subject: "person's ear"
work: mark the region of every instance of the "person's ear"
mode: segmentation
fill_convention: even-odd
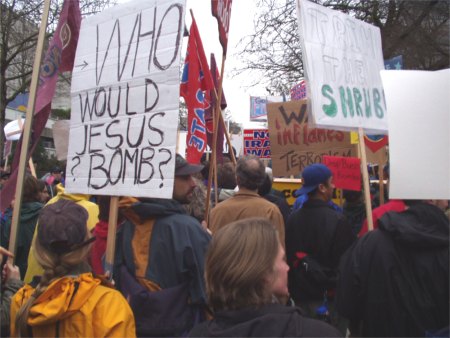
[[[319,183],[318,190],[322,193],[324,193],[326,191],[326,187],[322,182],[320,185]]]

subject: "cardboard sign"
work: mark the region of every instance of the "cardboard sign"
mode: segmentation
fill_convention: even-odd
[[[270,151],[270,145],[269,134],[267,129],[244,129],[244,155],[255,155],[261,158],[271,158]]]
[[[284,197],[289,205],[292,206],[295,202],[296,198],[294,195],[295,191],[296,191],[301,188],[302,184],[302,180],[298,178],[298,179],[276,178],[274,178],[272,186],[272,188],[279,191],[283,193]]]
[[[362,127],[366,133],[387,133],[387,117],[382,84],[379,71],[384,69],[380,32],[379,28],[363,22],[343,13],[327,8],[305,0],[297,0],[297,10],[300,35],[309,98],[311,99],[311,111],[312,121],[317,127],[331,129],[350,130]]]
[[[449,99],[450,85],[450,69],[438,71],[381,71],[389,115],[389,137],[390,171],[389,197],[403,199],[450,199],[450,103]],[[416,90],[419,83],[421,90]]]
[[[67,167],[66,188],[68,192],[103,195],[171,198],[173,188],[176,138],[179,104],[179,60],[184,27],[184,14],[185,2],[181,0],[150,0],[132,2],[117,6],[83,20],[80,32],[72,80],[71,94],[72,98],[71,121]]]
[[[271,103],[267,105],[268,113],[269,132],[272,158],[272,163],[274,176],[283,177],[300,174],[306,166],[315,163],[321,163],[323,155],[336,156],[344,156],[346,157],[355,156],[354,146],[351,145],[349,132],[319,129],[309,129],[307,121],[307,100],[299,100],[280,103]]]
[[[347,157],[327,156],[323,156],[323,163],[329,167],[333,174],[333,182],[336,187],[337,188],[349,190],[360,191],[361,189],[361,174],[360,159],[358,158]]]

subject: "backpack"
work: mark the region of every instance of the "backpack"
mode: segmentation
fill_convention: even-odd
[[[127,259],[124,252],[124,225],[117,231],[114,271],[114,278],[117,288],[124,296],[127,300],[133,312],[135,319],[136,331],[137,337],[165,337],[186,336],[194,326],[204,320],[204,308],[200,305],[190,304],[189,289],[190,280],[179,285],[157,291],[150,291],[138,282],[136,278],[133,270],[128,268],[133,263],[127,264]]]
[[[289,285],[292,286],[291,291],[292,295],[295,300],[318,299],[323,299],[325,292],[335,288],[337,283],[337,271],[322,265],[313,257],[304,253],[296,253],[297,258],[293,263],[291,270],[289,272]],[[333,292],[329,292],[329,294],[333,294]]]
[[[186,336],[192,327],[200,321],[195,307],[189,304],[189,285],[186,283],[170,288],[163,289],[159,291],[149,291],[139,283],[133,275],[128,270],[123,264],[120,268],[120,275],[121,285],[120,290],[129,303],[134,313],[137,336],[147,337],[154,336],[160,337],[171,336]]]

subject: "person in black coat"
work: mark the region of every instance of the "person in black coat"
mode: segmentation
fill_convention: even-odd
[[[437,206],[443,201],[428,201],[412,205],[408,210],[401,212],[387,212],[379,221],[379,227],[360,238],[342,257],[339,282],[337,290],[337,307],[340,313],[350,320],[350,331],[353,336],[402,337],[449,337],[449,221],[442,209]]]
[[[352,227],[343,214],[338,212],[331,207],[329,203],[332,199],[334,188],[332,173],[328,167],[322,164],[312,164],[304,169],[302,176],[303,184],[298,194],[308,194],[308,199],[301,209],[294,211],[289,218],[286,231],[286,245],[287,259],[291,269],[289,273],[289,290],[295,302],[310,316],[314,318],[322,315],[323,306],[327,307],[332,324],[338,327],[343,335],[346,331],[346,322],[341,319],[334,309],[334,296],[337,272],[340,258],[356,239]],[[324,278],[319,278],[322,274]]]
[[[190,337],[293,337],[342,336],[336,329],[324,322],[303,317],[301,309],[287,306],[282,304],[280,300],[288,298],[287,275],[289,268],[285,261],[284,250],[281,244],[276,230],[269,220],[262,218],[250,218],[231,223],[217,231],[213,237],[206,256],[205,269],[206,289],[208,300],[214,318],[195,327],[190,333]]]
[[[285,196],[280,196],[281,192],[275,191],[277,190],[272,189],[273,180],[272,171],[271,169],[266,167],[265,178],[263,182],[258,188],[258,194],[263,197],[267,200],[277,205],[283,217],[284,223],[286,225],[288,218],[290,214],[290,209],[289,205],[284,197]]]

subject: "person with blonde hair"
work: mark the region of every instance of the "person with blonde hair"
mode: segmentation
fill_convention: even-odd
[[[190,337],[274,337],[331,336],[342,336],[336,329],[324,322],[303,317],[301,309],[293,307],[282,305],[279,300],[288,297],[287,276],[289,268],[285,260],[285,253],[277,232],[272,224],[266,218],[250,218],[233,222],[221,228],[214,234],[206,256],[205,269],[206,290],[208,299],[208,304],[213,313],[214,319],[200,324],[190,332]]]
[[[34,253],[38,262],[45,270],[39,282],[34,279],[31,285],[26,285],[17,292],[11,303],[11,337],[18,337],[34,336],[41,337],[135,337],[134,317],[128,303],[118,291],[103,285],[101,280],[96,278],[89,272],[90,268],[86,261],[93,238],[87,230],[88,213],[84,208],[69,200],[60,200],[55,203],[44,207],[40,214],[37,235],[34,240]]]

